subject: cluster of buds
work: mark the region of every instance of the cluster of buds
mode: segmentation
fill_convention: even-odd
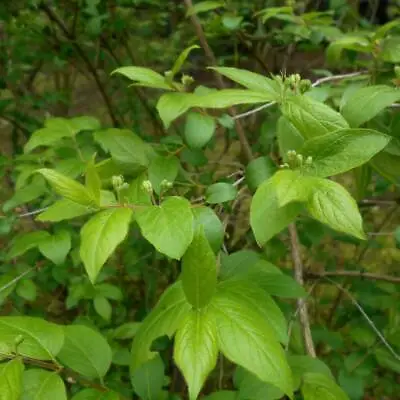
[[[309,166],[312,164],[312,158],[313,157],[309,156],[304,160],[304,158],[302,154],[297,154],[296,150],[289,150],[287,153],[287,158],[288,162],[285,163],[280,166],[282,168],[286,168],[295,169],[300,168],[304,165]]]
[[[152,184],[150,180],[144,180],[141,185],[143,190],[150,194],[154,193],[153,192],[153,188]]]
[[[173,185],[172,182],[169,181],[165,179],[161,182],[160,186],[162,191],[166,191],[170,189]]]
[[[311,89],[312,85],[311,81],[307,79],[301,79],[301,76],[298,74],[292,74],[284,80],[284,85],[289,88],[293,91],[297,92],[304,93]]]
[[[129,187],[129,184],[125,182],[124,181],[124,177],[121,175],[117,176],[112,176],[112,177],[111,181],[115,191],[118,192]]]

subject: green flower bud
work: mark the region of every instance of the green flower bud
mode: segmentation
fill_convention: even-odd
[[[112,176],[112,183],[113,187],[117,190],[123,185],[124,181],[124,177],[121,175],[117,176]]]
[[[161,183],[160,185],[162,190],[167,190],[171,188],[172,188],[173,185],[172,182],[168,181],[169,180],[164,179]]]
[[[295,150],[291,150],[287,151],[287,158],[292,161],[296,159],[296,156],[297,154]]]
[[[311,156],[308,156],[305,161],[305,164],[309,166],[310,165],[312,165],[313,160]]]
[[[146,192],[150,193],[154,192],[153,191],[152,183],[148,180],[146,180],[142,182],[142,187]]]
[[[181,79],[181,81],[184,86],[188,86],[192,84],[194,81],[194,80],[191,76],[187,75],[184,74]]]
[[[23,335],[17,335],[15,339],[14,338],[14,343],[17,348],[24,340],[25,339]]]
[[[300,154],[299,153],[296,157],[297,161],[299,164],[300,165],[304,164],[303,163],[303,156]]]

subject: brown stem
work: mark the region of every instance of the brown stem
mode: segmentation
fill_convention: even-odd
[[[217,61],[215,56],[207,41],[204,31],[198,18],[196,14],[192,14],[190,18],[193,26],[196,32],[198,38],[208,60],[211,66],[217,66]],[[253,158],[253,154],[249,143],[242,125],[240,121],[236,119],[235,121],[235,125],[243,153],[249,163]],[[225,89],[225,84],[220,74],[216,72],[214,72],[217,85],[220,89]],[[193,6],[192,0],[184,0],[186,6],[189,11]],[[234,117],[237,113],[235,107],[230,107],[228,110],[230,114]]]
[[[97,70],[90,60],[87,56],[85,52],[79,44],[75,39],[73,35],[69,30],[62,19],[56,14],[54,10],[50,7],[43,1],[38,7],[43,10],[50,20],[54,22],[60,29],[63,33],[65,37],[69,40],[76,51],[85,63],[87,67],[94,79],[102,96],[108,110],[110,117],[112,121],[115,126],[120,126],[119,122],[114,112],[113,106],[110,98],[106,92],[99,75]]]
[[[303,269],[303,265],[300,252],[300,245],[299,241],[296,227],[295,223],[292,223],[288,226],[291,244],[291,249],[292,259],[294,267],[294,271],[295,279],[300,285],[304,286]],[[305,299],[300,298],[297,302],[299,311],[300,323],[302,328],[303,334],[303,338],[306,350],[309,355],[314,358],[316,357],[316,354],[311,332],[309,317],[307,308],[307,304]]]
[[[323,278],[328,277],[352,277],[356,278],[373,280],[380,281],[384,281],[397,284],[400,284],[400,277],[391,276],[365,272],[361,271],[349,271],[343,270],[345,271],[332,271],[314,272],[306,273],[306,278],[315,279]]]

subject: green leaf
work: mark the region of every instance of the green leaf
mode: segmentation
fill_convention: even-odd
[[[22,338],[22,342],[18,346],[18,354],[22,356],[43,360],[53,360],[60,350],[64,342],[64,338],[63,329],[59,326],[41,319],[32,317],[13,317],[0,317],[0,346],[8,349],[8,353],[15,352],[16,339]]]
[[[271,295],[284,298],[294,298],[305,297],[306,293],[303,287],[296,282],[293,278],[285,274],[276,266],[262,259],[255,253],[245,250],[230,255],[223,260],[220,270],[222,279],[233,279],[246,280],[254,283]]]
[[[24,300],[32,302],[36,300],[37,294],[37,288],[33,281],[29,279],[23,279],[25,280],[20,280],[17,285],[16,290],[17,295],[24,299]]]
[[[209,303],[215,291],[217,282],[217,266],[215,256],[204,233],[204,230],[200,228],[196,232],[191,243],[182,259],[182,271],[181,276],[182,284],[187,300],[196,308],[203,308]]]
[[[165,385],[164,365],[162,360],[160,356],[156,356],[139,367],[131,377],[132,385],[136,394],[143,400],[154,400],[161,399],[164,383]]]
[[[222,25],[229,30],[233,31],[239,29],[243,20],[243,16],[238,16],[231,14],[226,14],[222,16]]]
[[[171,183],[173,183],[177,177],[180,165],[179,160],[174,156],[155,156],[151,162],[148,169],[148,177],[151,182],[155,192],[159,195],[162,191],[162,187],[161,183],[165,180]]]
[[[362,224],[362,218],[357,207],[357,203],[346,190],[344,187],[333,181],[325,179],[308,177],[309,183],[312,188],[312,194],[307,204],[308,211],[312,217],[338,231],[347,233],[361,239],[365,239],[366,237],[363,231]]]
[[[42,177],[37,176],[30,182],[32,183],[17,190],[11,198],[4,203],[2,209],[6,213],[19,206],[22,204],[25,204],[35,200],[47,192],[45,181]]]
[[[385,39],[381,45],[381,50],[380,55],[379,55],[381,59],[387,62],[394,63],[399,63],[400,61],[400,39],[398,35],[396,36],[390,36],[386,38]]]
[[[185,252],[192,240],[193,236],[193,225],[194,220],[189,201],[181,197],[173,196],[168,198],[159,206],[152,206],[135,209],[135,217],[143,235],[159,252],[164,254],[171,258],[180,259]]]
[[[175,75],[180,71],[183,65],[191,51],[195,49],[200,49],[201,47],[197,45],[193,45],[189,47],[188,47],[184,50],[181,53],[175,62],[171,71],[171,74],[170,79],[172,80]]]
[[[80,256],[84,264],[87,273],[92,283],[94,283],[103,265],[115,250],[116,248],[127,236],[132,215],[132,210],[127,208],[114,208],[100,212],[93,217],[85,224],[81,230],[81,235]]]
[[[89,378],[101,379],[105,376],[111,364],[112,352],[110,347],[106,340],[101,334],[86,326],[74,325],[64,326],[65,340],[64,345],[58,355],[60,362],[69,368],[82,375]]]
[[[349,128],[348,124],[344,118],[337,112],[328,106],[309,97],[305,96],[291,96],[283,103],[282,110],[283,115],[287,118],[300,133],[304,137],[309,139],[316,136],[320,136],[339,129]]]
[[[100,129],[101,125],[98,119],[92,116],[80,116],[68,119],[69,124],[74,132],[74,134],[79,132],[82,131],[90,131]]]
[[[200,13],[210,11],[218,8],[225,7],[224,2],[220,1],[206,0],[207,1],[202,1],[197,3],[188,9],[186,16],[187,17]]]
[[[214,135],[216,124],[215,119],[208,115],[202,114],[198,112],[189,112],[186,117],[184,132],[185,141],[190,148],[195,149],[202,148],[211,140]]]
[[[65,198],[79,204],[92,207],[96,206],[96,200],[88,190],[81,184],[63,175],[56,171],[51,169],[44,168],[38,170],[39,173],[42,174],[51,185],[56,192]]]
[[[12,245],[10,249],[7,254],[7,258],[10,259],[16,258],[31,249],[39,246],[39,244],[50,237],[50,235],[48,232],[39,230],[40,231],[29,232],[31,233],[22,234],[18,236],[13,240]]]
[[[364,129],[343,129],[310,139],[304,145],[299,151],[303,158],[312,157],[312,165],[302,167],[306,173],[322,177],[326,177],[339,174],[360,166],[369,161],[372,157],[383,149],[390,142],[390,137],[374,130]]]
[[[157,110],[162,121],[166,129],[168,129],[171,123],[177,118],[187,111],[191,106],[193,94],[191,93],[168,93],[161,96],[158,101],[157,106]]]
[[[22,379],[24,368],[23,363],[20,358],[16,358],[4,364],[0,364],[0,400],[20,400],[21,398]]]
[[[274,80],[253,72],[247,70],[235,68],[227,67],[209,67],[209,69],[215,70],[215,71],[252,91],[258,92],[262,92],[265,96],[269,95],[269,98],[265,97],[265,101],[279,101],[280,95],[279,88],[277,84]]]
[[[355,400],[362,400],[364,396],[366,379],[358,374],[357,371],[349,372],[344,369],[340,369],[338,376],[338,382],[340,386],[347,394],[350,399]]]
[[[225,280],[233,277],[239,274],[247,273],[257,262],[261,260],[261,255],[251,250],[241,250],[221,258],[221,265],[219,271],[219,275],[220,279]]]
[[[121,325],[114,330],[113,335],[114,338],[124,340],[133,338],[136,334],[138,330],[141,325],[141,323],[137,322],[129,322]]]
[[[21,400],[67,400],[66,388],[63,381],[57,372],[52,372],[39,369],[31,369],[23,373],[23,384]]]
[[[101,392],[94,389],[84,389],[76,394],[70,399],[73,400],[120,400],[120,396],[117,393],[109,391],[107,392]]]
[[[306,373],[317,373],[326,375],[329,379],[333,380],[334,378],[328,366],[320,360],[309,356],[301,355],[294,355],[292,354],[287,356],[288,361],[293,374],[294,385],[294,389],[297,390],[299,389],[302,383],[303,379],[303,375]]]
[[[94,137],[95,141],[99,143],[104,150],[110,153],[114,161],[130,167],[137,167],[135,168],[146,166],[149,164],[149,156],[151,153],[151,149],[148,144],[144,142],[141,138],[131,131],[127,129],[110,128],[105,130],[95,132]]]
[[[191,308],[190,304],[187,301],[180,280],[167,289],[163,294],[155,307],[142,323],[134,338],[131,352],[132,356],[131,363],[131,377],[139,367],[146,362],[154,357],[157,353],[151,350],[151,346],[154,340],[158,338],[166,335],[171,338],[179,327]]]
[[[91,160],[88,164],[86,168],[85,181],[85,185],[87,189],[91,194],[91,196],[95,199],[96,203],[96,205],[100,205],[101,193],[101,180],[100,178],[97,170],[94,163],[94,160]]]
[[[372,46],[370,41],[368,38],[361,36],[356,36],[352,34],[347,34],[343,35],[329,45],[326,51],[326,57],[328,62],[333,64],[341,60],[343,50],[346,49],[364,53],[372,53]]]
[[[389,86],[383,85],[376,85],[361,88],[354,92],[351,95],[341,109],[342,114],[352,127],[358,127],[373,118],[384,109],[400,99],[400,91]]]
[[[205,236],[214,252],[218,253],[220,249],[223,242],[224,236],[224,229],[221,221],[214,211],[208,207],[197,207],[192,209],[195,221],[195,230],[199,229],[199,226],[203,228]]]
[[[121,288],[112,284],[106,283],[102,283],[95,285],[95,291],[97,295],[103,296],[108,299],[119,301],[120,301],[124,298]]]
[[[218,353],[217,339],[215,322],[210,311],[206,310],[191,310],[178,330],[176,335],[174,347],[174,358],[176,363],[186,380],[189,390],[189,400],[196,400],[201,390],[208,375],[216,366]]]
[[[56,265],[63,264],[71,248],[71,237],[69,231],[65,230],[61,230],[53,235],[46,238],[39,243],[39,249],[42,254]]]
[[[277,340],[284,344],[286,344],[288,340],[286,320],[282,312],[271,297],[266,292],[260,288],[255,280],[251,281],[238,277],[237,279],[232,279],[221,282],[218,286],[217,291],[219,296],[233,297],[234,296],[239,303],[244,304],[244,306],[252,308],[253,312],[258,314],[269,326],[271,332]]]
[[[286,226],[294,220],[304,207],[298,203],[290,203],[283,207],[280,207],[277,193],[278,181],[274,176],[259,186],[252,200],[250,211],[250,224],[258,244],[262,246],[276,234],[283,230]]]
[[[211,185],[208,187],[205,194],[206,200],[208,203],[213,204],[222,203],[236,199],[237,193],[237,188],[231,184],[223,182],[219,182]]]
[[[396,373],[396,374],[400,374],[400,361],[393,356],[386,348],[377,348],[374,352],[375,357],[378,364],[378,365],[382,367],[390,370]]]
[[[99,316],[100,316],[106,321],[110,321],[112,313],[112,308],[110,303],[105,297],[101,296],[96,296],[93,301],[93,305],[95,310]]]
[[[36,220],[43,222],[57,222],[74,218],[85,215],[89,213],[94,210],[93,208],[77,203],[67,199],[63,199],[55,202],[37,217]]]
[[[128,67],[122,67],[117,69],[112,72],[112,74],[120,74],[135,82],[134,85],[137,86],[142,86],[167,90],[174,90],[171,86],[166,83],[165,77],[154,71],[148,68],[130,66]]]
[[[247,165],[246,170],[245,177],[246,175],[246,181],[249,187],[253,192],[265,181],[273,175],[276,171],[276,167],[270,157],[263,156],[265,157],[260,157],[253,160]]]
[[[247,90],[235,89],[223,89],[225,90],[214,91],[205,94],[183,93],[168,93],[161,96],[157,104],[157,109],[162,120],[167,129],[173,121],[192,107],[209,108],[226,108],[234,105],[243,104],[253,104],[262,103],[270,101],[271,96],[269,94]]]
[[[301,390],[304,400],[349,400],[348,397],[342,389],[336,384],[334,380],[330,378],[325,374],[309,372],[303,375],[303,383],[301,387]]]
[[[234,379],[235,385],[239,390],[238,397],[242,400],[249,399],[253,399],[274,400],[281,399],[284,395],[281,390],[270,384],[263,382],[253,374],[243,368],[238,367],[235,372]]]
[[[255,298],[252,302],[246,301],[250,299],[246,297],[237,298],[237,292],[224,291],[216,293],[210,306],[217,325],[217,331],[218,345],[223,354],[231,361],[247,369],[263,381],[274,385],[288,395],[292,397],[292,381],[290,369],[286,361],[284,352],[276,338],[275,333],[265,319],[254,307]]]
[[[371,163],[372,168],[385,178],[390,181],[394,183],[399,183],[400,177],[400,157],[389,153],[384,150],[376,155],[371,159]]]
[[[221,391],[215,392],[207,396],[203,397],[204,400],[238,400],[237,396],[237,392],[233,391],[223,390]]]

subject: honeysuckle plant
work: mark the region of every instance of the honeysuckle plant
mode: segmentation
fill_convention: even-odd
[[[254,16],[261,22],[259,35],[271,20],[284,21],[284,28],[273,33],[274,40],[287,42],[309,40],[315,44],[328,40],[327,58],[338,65],[361,52],[373,60],[366,70],[324,76],[313,82],[297,74],[262,74],[234,67],[210,65],[207,72],[215,74],[217,88],[200,84],[183,69],[192,53],[201,50],[197,44],[187,47],[165,73],[141,66],[120,66],[109,76],[112,81],[129,82],[129,88],[146,88],[157,94],[157,116],[162,124],[162,135],[154,137],[127,127],[107,125],[92,116],[50,117],[25,140],[23,151],[12,162],[15,193],[4,203],[0,231],[8,234],[18,219],[29,217],[26,228],[13,237],[7,247],[0,282],[0,305],[16,293],[16,301],[0,317],[0,400],[34,399],[111,400],[139,398],[149,400],[210,398],[214,400],[277,399],[361,399],[375,365],[387,373],[386,382],[395,380],[400,368],[398,290],[392,286],[400,278],[361,271],[331,270],[323,258],[324,271],[305,271],[300,250],[312,253],[312,245],[324,236],[335,237],[368,249],[368,233],[359,207],[375,180],[390,182],[390,190],[397,190],[400,172],[399,109],[400,100],[399,79],[398,22],[389,23],[374,32],[349,34],[335,28],[332,13],[305,13],[299,16],[291,5],[262,10]],[[322,314],[309,318],[310,293],[323,279],[351,300],[367,328],[357,318],[345,327],[358,347],[341,349],[346,361],[336,358],[337,336],[330,335],[331,320],[321,329]],[[198,14],[214,12],[224,34],[243,34],[244,19],[233,12],[228,2],[206,1],[194,5],[188,7],[186,17],[196,19]],[[387,286],[372,287],[368,305],[380,313],[377,325],[346,288],[329,279],[336,273],[387,282]],[[97,37],[104,21],[111,16],[98,1],[86,1],[87,35]],[[247,118],[266,113],[274,135],[268,144],[241,124]],[[240,156],[225,163],[218,150],[221,142],[240,144]],[[283,236],[291,250],[290,268],[278,267]],[[57,26],[57,17],[45,1],[33,5],[45,10]],[[224,368],[229,370],[229,386],[224,386]],[[304,226],[307,236],[299,239],[298,226]],[[372,367],[363,364],[369,355],[375,359]],[[186,389],[179,388],[180,370]],[[378,307],[370,298],[377,295]],[[317,280],[308,286],[306,278]],[[48,296],[38,300],[38,292]],[[41,307],[29,308],[38,301]]]
[[[191,400],[198,398],[207,378],[216,367],[219,353],[276,394],[276,398],[286,395],[291,399],[298,390],[306,400],[318,393],[323,397],[346,400],[347,396],[336,383],[329,370],[318,360],[310,357],[302,364],[302,356],[287,351],[290,340],[288,321],[272,296],[287,298],[305,298],[306,294],[302,286],[256,253],[241,251],[231,254],[221,253],[224,243],[224,228],[217,211],[236,199],[238,191],[236,183],[223,180],[199,186],[179,156],[182,148],[203,150],[214,137],[220,118],[213,112],[233,106],[262,104],[278,108],[281,114],[277,126],[277,136],[282,160],[273,173],[257,167],[267,156],[263,154],[247,163],[245,179],[238,187],[251,187],[253,192],[249,214],[250,227],[260,248],[302,215],[361,240],[366,238],[357,202],[343,185],[334,179],[337,175],[369,165],[380,173],[387,158],[398,157],[389,152],[393,143],[390,135],[362,125],[400,99],[400,91],[395,87],[366,85],[355,90],[342,102],[340,112],[310,96],[312,84],[298,75],[267,77],[246,70],[224,67],[213,67],[214,71],[239,84],[243,88],[217,90],[199,86],[190,92],[187,83],[193,80],[185,75],[180,82],[174,79],[192,48],[184,51],[170,71],[163,75],[142,67],[121,67],[114,72],[127,77],[137,85],[165,90],[158,101],[157,110],[167,130],[178,117],[186,118],[185,130],[176,150],[174,143],[161,146],[144,141],[129,129],[104,128],[92,117],[50,118],[26,143],[20,165],[19,184],[26,189],[33,185],[47,206],[36,218],[37,222],[51,225],[81,217],[86,221],[80,230],[78,257],[81,261],[91,284],[95,289],[105,279],[104,266],[134,229],[168,262],[179,261],[180,270],[175,282],[166,289],[156,305],[139,326],[134,336],[129,365],[132,388],[145,398],[162,398],[142,395],[142,377],[163,371],[163,365],[158,353],[152,346],[156,339],[166,336],[174,340],[173,359],[185,378]],[[90,328],[78,325],[60,326],[36,317],[0,316],[0,340],[3,360],[1,378],[10,380],[8,399],[18,399],[19,380],[28,379],[36,386],[41,379],[54,390],[58,399],[65,398],[64,384],[59,375],[41,368],[24,372],[24,358],[34,359],[39,367],[46,361],[56,372],[70,370],[87,378],[97,378],[102,382],[111,365],[111,349],[104,337]],[[37,230],[15,238],[7,257],[14,259],[33,247],[57,265],[72,249],[70,233],[62,229],[52,234],[45,230]],[[109,302],[106,296],[94,298],[99,314],[108,314]],[[7,206],[12,208],[20,202],[18,190]],[[91,389],[86,389],[72,398],[90,398]],[[201,188],[202,201],[195,200],[192,188]],[[61,159],[64,149],[72,149],[71,158]],[[109,391],[108,398],[120,398]],[[33,182],[25,186],[30,176]]]

